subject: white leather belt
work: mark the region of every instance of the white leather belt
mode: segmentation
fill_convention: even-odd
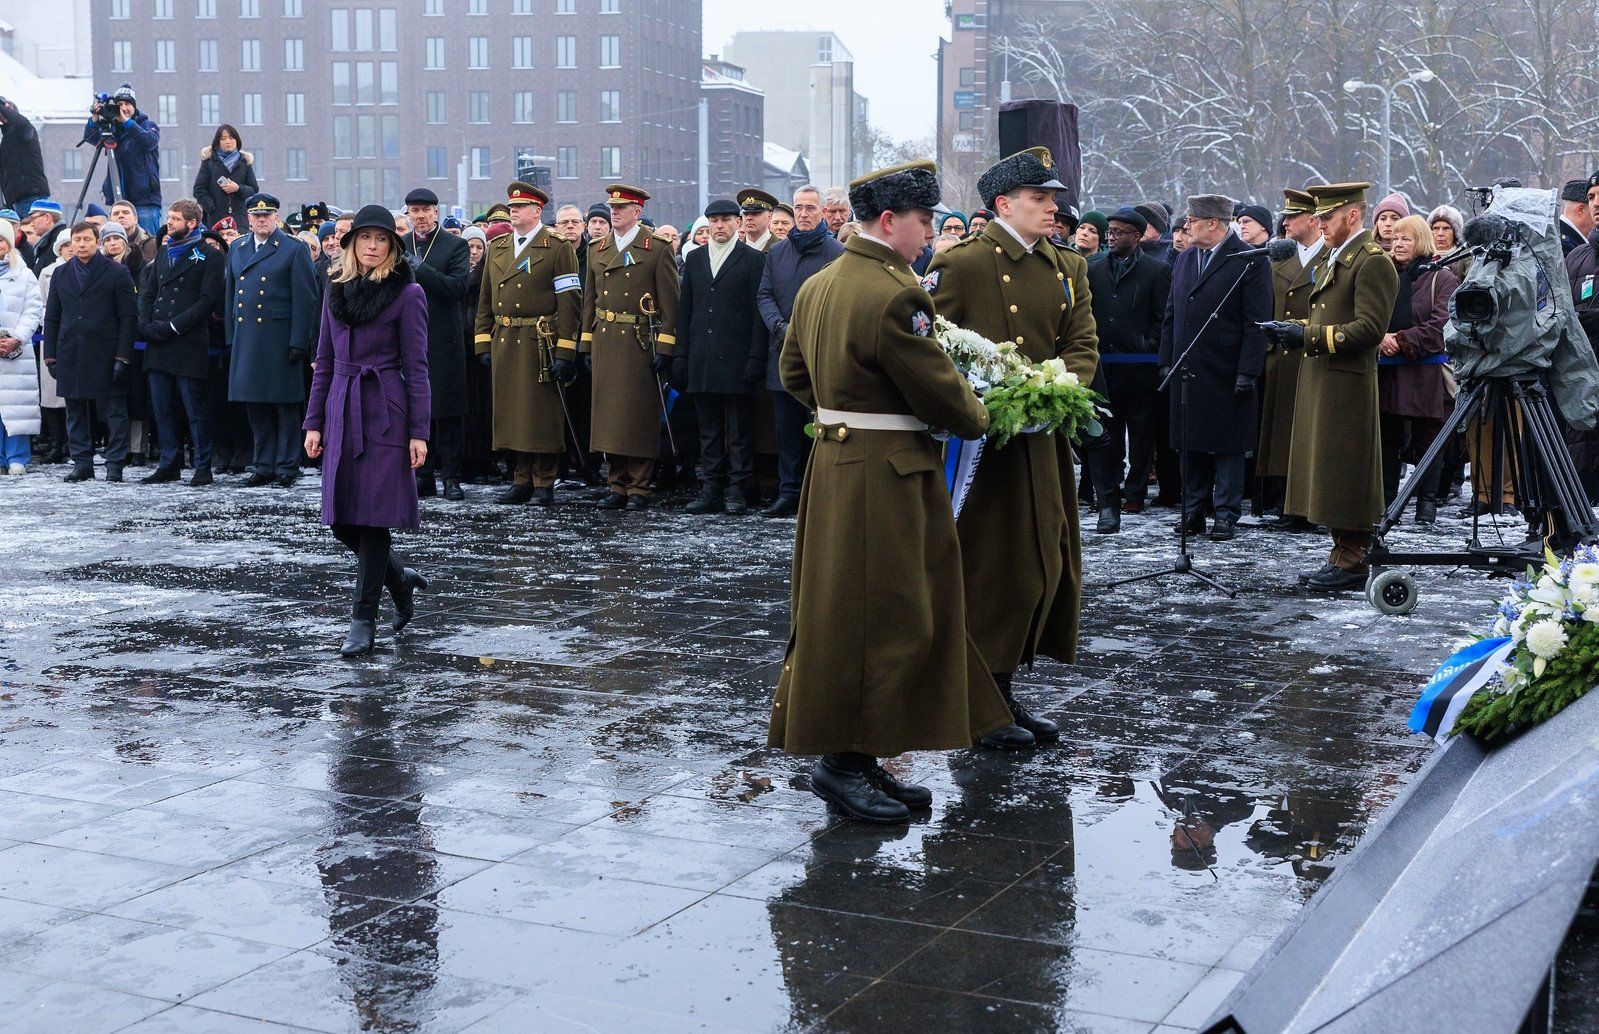
[[[817,423],[828,425],[841,425],[857,430],[928,431],[928,425],[910,414],[864,413],[834,410],[818,407],[815,413]]]

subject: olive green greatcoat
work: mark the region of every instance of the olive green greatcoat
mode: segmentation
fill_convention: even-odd
[[[613,232],[589,244],[583,298],[579,351],[592,356],[591,448],[599,452],[621,456],[655,459],[660,453],[661,393],[650,363],[654,353],[673,355],[679,282],[677,265],[668,240],[641,226],[631,245],[619,254]],[[649,295],[657,311],[653,317],[658,332],[651,343],[644,324],[606,318],[607,313],[628,317],[641,316],[644,296]]]
[[[1262,408],[1256,466],[1257,476],[1278,478],[1287,477],[1298,380],[1302,356],[1300,350],[1286,350],[1274,344],[1269,346],[1262,382]],[[1309,313],[1309,296],[1313,283],[1314,270],[1325,258],[1328,249],[1323,245],[1312,258],[1309,266],[1303,265],[1297,253],[1284,261],[1271,264],[1274,293],[1274,319],[1280,321],[1305,320]]]
[[[820,423],[803,482],[794,549],[791,630],[770,721],[769,745],[797,754],[861,752],[884,758],[908,751],[964,747],[1012,719],[967,629],[959,547],[938,444],[926,431],[857,429]],[[989,426],[986,410],[930,334],[934,305],[906,263],[886,246],[855,236],[838,259],[802,285],[780,359],[781,382],[807,407],[876,414],[906,414],[965,438],[979,438]]]
[[[581,300],[581,290],[556,291],[556,277],[575,277],[578,272],[576,254],[570,243],[541,226],[519,255],[513,255],[514,235],[508,233],[491,242],[486,249],[474,331],[475,354],[490,354],[494,449],[529,453],[553,454],[565,451],[564,417],[553,374],[540,381],[540,370],[547,362],[536,326],[509,326],[506,320],[546,317],[554,337],[554,358],[575,359]]]
[[[1075,477],[1062,461],[1056,436],[1019,435],[999,449],[985,448],[957,525],[961,545],[969,628],[992,672],[1007,675],[1040,654],[1068,663],[1074,661],[1081,590],[1081,559]],[[945,319],[997,342],[1012,341],[1034,363],[1059,356],[1085,386],[1093,381],[1098,362],[1098,342],[1084,258],[1040,240],[1031,253],[996,221],[934,257],[924,281]]]
[[[1317,282],[1310,293],[1303,360],[1300,369],[1284,512],[1336,530],[1368,531],[1379,518],[1383,507],[1376,349],[1386,333],[1398,288],[1398,274],[1392,263],[1366,230],[1350,239],[1331,262],[1324,260],[1317,268]]]

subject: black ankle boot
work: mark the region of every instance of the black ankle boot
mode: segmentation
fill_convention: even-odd
[[[375,620],[354,618],[351,623],[347,637],[340,649],[341,656],[352,657],[369,653],[374,649],[375,635]]]
[[[714,512],[719,513],[724,512],[724,493],[721,487],[708,482],[703,485],[697,498],[686,506],[684,512],[693,515],[700,515]]]
[[[849,755],[823,755],[812,768],[811,776],[812,792],[853,819],[873,823],[903,823],[909,818],[909,810],[906,805],[892,798],[869,780],[867,773],[875,764],[875,759],[868,758],[864,767]]]
[[[1014,697],[1010,684],[1011,679],[1007,678],[1002,688],[1006,702],[1012,713],[1015,724],[1031,733],[1039,744],[1059,742],[1060,737],[1059,725],[1051,720],[1032,715],[1029,710]]]
[[[395,614],[391,624],[392,631],[399,632],[414,618],[415,591],[428,589],[428,581],[416,569],[404,568],[397,587],[391,587],[391,596],[394,606]]]
[[[890,773],[879,764],[874,764],[865,774],[868,781],[884,794],[909,808],[920,809],[930,807],[933,798],[930,790],[923,786],[904,783]]]
[[[979,741],[979,745],[987,748],[1009,750],[1024,749],[1037,746],[1038,738],[1020,722],[1021,716],[1016,713],[1016,706],[1012,700],[1010,687],[1011,675],[994,675],[995,681],[1013,715],[1013,722],[983,736]]]

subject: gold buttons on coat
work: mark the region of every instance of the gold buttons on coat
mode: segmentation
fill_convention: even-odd
[[[836,432],[838,440],[842,441],[848,438],[848,427],[839,427]]]
[[[1002,274],[1002,281],[1008,284],[1011,280],[1011,276],[1008,274]]]
[[[1057,280],[1064,280],[1064,274],[1058,271],[1056,275],[1057,275]]]
[[[999,253],[1003,253],[1003,248],[999,246],[995,246],[994,250],[997,254]]]
[[[1009,311],[1014,314],[1018,312],[1018,306],[1014,304],[1009,306]]]
[[[1018,346],[1024,344],[1024,336],[1018,335],[1015,340],[1015,342]]]

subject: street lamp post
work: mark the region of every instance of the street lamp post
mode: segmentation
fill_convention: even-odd
[[[1346,93],[1353,94],[1362,89],[1373,90],[1381,93],[1383,98],[1382,117],[1382,165],[1381,196],[1385,197],[1392,192],[1391,173],[1392,142],[1391,127],[1391,111],[1393,100],[1398,88],[1404,85],[1431,82],[1436,76],[1430,69],[1422,68],[1389,85],[1373,83],[1352,79],[1345,82],[1342,87]]]

